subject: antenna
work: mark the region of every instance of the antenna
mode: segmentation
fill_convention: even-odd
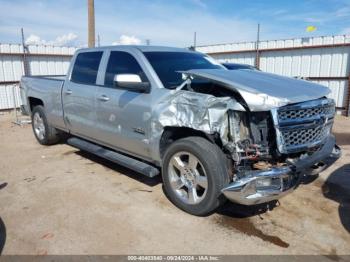
[[[198,33],[194,32],[194,41],[193,45],[194,51],[196,49],[197,41],[197,34]]]

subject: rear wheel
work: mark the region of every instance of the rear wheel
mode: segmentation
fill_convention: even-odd
[[[60,139],[60,135],[58,130],[54,128],[49,125],[46,117],[44,107],[40,105],[39,106],[35,106],[32,111],[32,126],[34,134],[38,142],[43,145],[51,145],[57,143]]]
[[[201,216],[209,214],[222,204],[225,199],[220,190],[229,182],[229,176],[227,171],[225,157],[217,145],[211,143],[205,139],[200,137],[189,137],[177,141],[170,145],[164,155],[162,173],[164,186],[166,193],[169,198],[177,207],[191,214]]]

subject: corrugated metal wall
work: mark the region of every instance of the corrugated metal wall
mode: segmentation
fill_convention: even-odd
[[[349,58],[350,52],[350,35],[342,35],[340,36],[332,36],[308,38],[301,38],[286,40],[275,40],[263,41],[259,43],[259,68],[263,71],[269,72],[292,77],[301,77],[308,78],[313,81],[326,86],[330,88],[332,92],[330,97],[334,98],[338,107],[348,111],[349,107],[348,95],[349,89],[350,62]],[[222,62],[244,63],[245,64],[255,65],[256,59],[256,42],[224,44],[205,46],[199,46],[196,50],[209,54],[213,57]]]
[[[343,36],[334,36],[307,38],[301,38],[285,40],[277,40],[261,41],[259,44],[259,61],[260,69],[264,71],[294,77],[306,77],[313,81],[327,86],[332,90],[331,97],[336,100],[337,107],[349,110],[348,98],[349,88],[350,63],[349,59],[350,47],[350,35]],[[21,103],[17,87],[13,93],[13,87],[20,79],[24,73],[22,45],[16,44],[0,44],[0,110],[3,109],[13,108],[15,101],[17,106]],[[77,48],[73,47],[35,46],[28,46],[27,62],[28,60],[31,75],[59,75],[66,74],[68,69],[71,57]],[[250,64],[254,66],[256,57],[256,42],[241,43],[221,44],[197,47],[197,50],[211,55],[220,61]]]
[[[16,44],[0,44],[0,110],[5,109],[13,108],[15,103],[17,107],[21,104],[18,87],[18,82],[24,73],[23,54],[23,50],[22,45]],[[71,57],[74,53],[76,49],[75,47],[67,47],[41,46],[34,45],[32,46],[28,46],[27,58],[27,62],[31,75],[61,75],[66,74],[69,66]]]

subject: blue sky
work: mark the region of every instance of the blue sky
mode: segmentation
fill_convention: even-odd
[[[272,0],[268,1],[240,0],[120,0],[108,1],[95,0],[96,16],[96,31],[100,36],[102,45],[109,45],[113,43],[145,43],[146,39],[150,39],[152,45],[190,46],[193,41],[193,32],[196,31],[199,45],[229,42],[239,42],[255,40],[257,23],[261,23],[261,39],[275,39],[323,35],[350,34],[350,0]],[[29,43],[43,43],[61,45],[75,45],[82,46],[86,45],[87,34],[86,23],[87,19],[86,0],[37,0],[0,0],[0,43],[7,43],[20,42],[20,28],[24,27],[26,37]],[[306,33],[305,29],[309,24],[317,27],[316,32]]]

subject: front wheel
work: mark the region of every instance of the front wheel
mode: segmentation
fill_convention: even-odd
[[[191,214],[201,216],[209,214],[222,204],[225,199],[220,190],[229,182],[229,177],[226,165],[225,156],[217,145],[211,143],[205,139],[200,137],[188,137],[177,141],[170,145],[165,153],[163,161],[162,174],[165,192],[170,200],[179,208]]]
[[[35,106],[32,111],[32,126],[34,134],[38,142],[43,145],[51,145],[57,143],[60,139],[60,135],[58,130],[50,126],[47,120],[45,113],[44,107],[40,105],[39,106]]]

